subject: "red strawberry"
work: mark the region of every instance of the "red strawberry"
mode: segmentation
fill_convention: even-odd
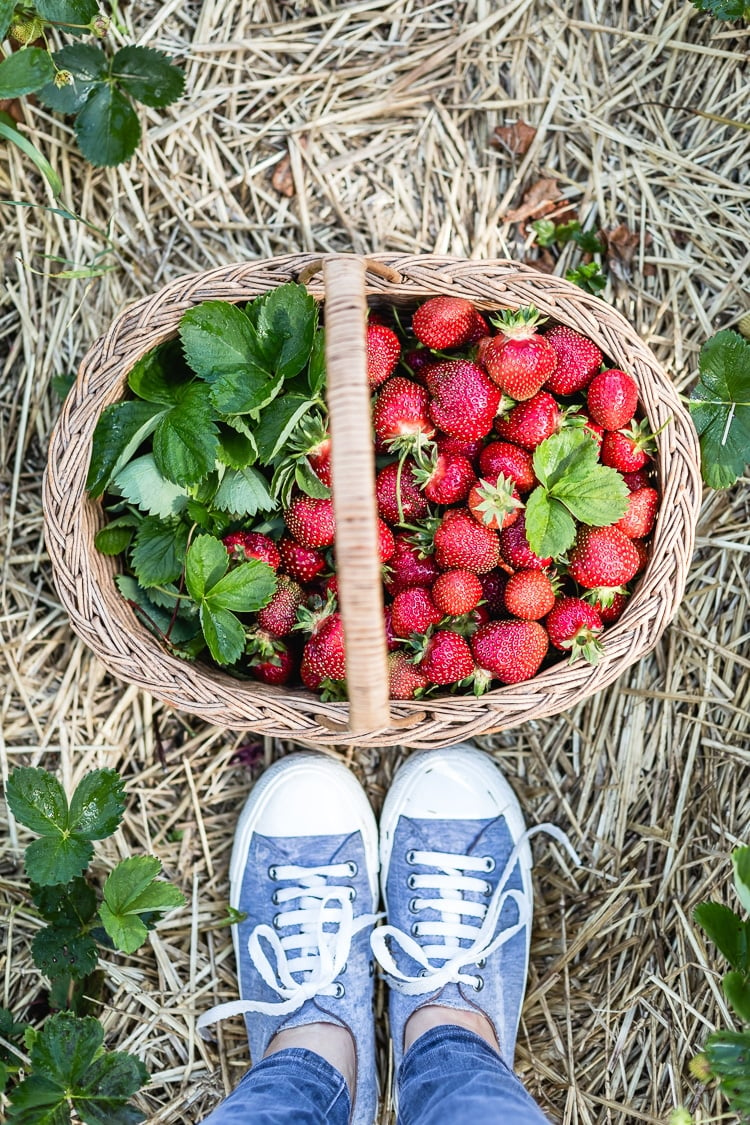
[[[461,298],[446,296],[439,296],[428,300],[415,311],[412,318],[412,330],[417,339],[423,344],[432,349],[441,349],[460,346],[468,342],[477,326],[477,313],[470,301]]]
[[[602,353],[594,343],[574,330],[565,326],[556,326],[546,333],[546,338],[556,352],[558,360],[557,367],[545,384],[545,389],[557,395],[569,395],[584,388],[600,368],[603,361]]]
[[[484,573],[493,569],[499,561],[499,545],[497,532],[480,524],[465,509],[451,509],[445,513],[440,525],[434,535],[435,556],[438,566],[442,569],[466,569],[478,574]]]
[[[435,440],[439,452],[449,454],[461,455],[471,462],[474,462],[482,448],[482,440],[478,439],[468,440],[450,436],[450,435],[439,434]]]
[[[409,350],[402,357],[402,364],[410,373],[410,378],[421,385],[425,382],[424,376],[426,368],[435,363],[435,356],[429,349],[422,347]]]
[[[265,632],[277,637],[283,637],[292,631],[297,621],[297,608],[303,604],[306,597],[302,588],[296,581],[286,576],[282,575],[278,578],[276,591],[268,604],[258,612],[257,617],[258,624]]]
[[[483,348],[482,361],[490,376],[503,392],[515,400],[521,401],[529,399],[538,392],[557,367],[557,353],[546,337],[539,335],[536,326],[539,320],[539,313],[530,307],[513,312],[505,311],[500,319],[494,321],[502,334],[495,338],[494,345]]]
[[[596,440],[598,448],[601,448],[602,443],[605,431],[600,425],[592,420],[585,412],[581,410],[566,415],[563,425],[564,428],[571,427],[578,427],[585,428],[590,435]]]
[[[587,406],[592,419],[606,430],[620,430],[633,418],[638,402],[638,388],[633,379],[626,373],[618,369],[612,369],[601,372],[594,377],[589,386],[587,394]]]
[[[643,488],[652,486],[651,477],[647,468],[643,468],[633,472],[621,474],[629,490],[633,492]]]
[[[284,572],[292,578],[304,585],[311,583],[326,566],[326,559],[319,551],[302,546],[289,536],[283,536],[278,544],[279,552],[282,560],[281,565]]]
[[[334,599],[338,599],[338,579],[336,574],[332,574],[326,578],[322,584],[322,592],[325,598],[330,593]]]
[[[503,439],[531,450],[535,449],[541,442],[560,429],[563,419],[562,414],[554,397],[546,392],[540,392],[531,398],[513,407],[507,415],[498,419],[495,423],[495,428]]]
[[[632,539],[631,542],[638,554],[638,567],[636,574],[645,569],[648,564],[650,557],[650,550],[648,542],[643,539]]]
[[[467,458],[459,454],[442,453],[435,450],[431,456],[416,454],[417,466],[412,470],[415,481],[424,492],[427,499],[433,503],[444,505],[453,504],[465,499],[476,479],[472,464]]]
[[[532,570],[518,571],[509,577],[505,589],[504,600],[508,612],[514,617],[526,620],[539,620],[547,615],[555,603],[555,590],[552,582],[545,570]]]
[[[482,449],[479,455],[479,468],[482,476],[491,476],[501,474],[512,479],[520,493],[528,492],[537,482],[533,467],[532,455],[529,451],[509,442],[492,441]]]
[[[538,670],[548,650],[548,639],[546,631],[537,621],[502,620],[490,622],[479,629],[471,640],[472,651],[478,663],[502,682],[508,684],[521,682],[532,678]]]
[[[250,665],[253,676],[258,680],[267,684],[282,685],[289,682],[296,670],[297,657],[293,650],[284,645],[279,645],[277,651],[267,659],[258,658],[251,660]]]
[[[477,343],[483,338],[489,335],[490,331],[490,327],[486,320],[479,312],[475,310],[474,323],[471,334],[466,341],[468,345]]]
[[[398,375],[387,382],[375,400],[372,413],[373,426],[378,440],[382,447],[403,449],[411,448],[421,438],[431,438],[434,434],[434,428],[428,412],[429,397],[424,387]]]
[[[592,664],[597,663],[603,651],[602,647],[597,638],[603,628],[601,618],[594,608],[584,600],[574,597],[559,598],[545,620],[550,641],[557,649],[570,651],[571,661],[580,655]]]
[[[418,549],[403,535],[395,535],[395,552],[389,561],[388,567],[389,573],[384,579],[387,590],[394,596],[401,590],[416,586],[431,587],[439,572],[436,562],[432,556],[420,557]]]
[[[391,606],[389,605],[384,607],[384,626],[388,651],[393,651],[400,648],[400,639],[395,636],[392,629],[392,613]]]
[[[450,570],[442,573],[436,580],[432,588],[432,598],[436,607],[445,615],[458,616],[469,613],[476,608],[483,595],[482,582],[475,573],[465,570]]]
[[[332,499],[317,499],[304,494],[294,497],[283,514],[285,522],[294,539],[305,548],[323,548],[331,546],[335,538],[335,523]]]
[[[238,531],[226,535],[222,541],[233,559],[244,561],[256,558],[268,564],[273,570],[277,571],[282,561],[276,543],[267,536],[256,532]]]
[[[426,374],[427,387],[432,397],[429,409],[432,420],[445,434],[467,440],[473,440],[486,436],[490,431],[500,403],[501,394],[479,365],[466,360],[455,360],[437,364],[427,369]]]
[[[381,470],[376,479],[376,493],[379,516],[388,524],[395,525],[404,522],[419,521],[428,515],[430,509],[427,499],[417,486],[413,474],[416,464],[412,459],[406,457],[399,470],[399,462],[393,462]],[[401,513],[399,509],[398,496],[401,500]]]
[[[500,549],[503,560],[514,570],[528,570],[541,569],[551,563],[551,558],[541,558],[534,553],[529,546],[525,531],[525,516],[522,512],[516,523],[504,529],[500,534]]]
[[[395,540],[392,532],[385,522],[379,518],[378,523],[379,555],[381,564],[386,563],[393,555],[395,551]]]
[[[653,436],[646,421],[632,425],[628,430],[606,432],[602,443],[601,454],[602,464],[618,469],[622,473],[634,472],[642,468],[651,458],[653,447]]]
[[[426,643],[424,654],[418,665],[431,683],[438,685],[446,685],[458,682],[471,674],[474,666],[470,648],[466,639],[457,633],[446,630],[437,630]]]
[[[641,539],[650,533],[654,524],[659,503],[659,495],[655,488],[649,487],[644,487],[631,492],[627,512],[614,525],[631,539]]]
[[[593,607],[598,614],[603,624],[611,623],[617,620],[623,612],[626,606],[629,594],[627,592],[614,594],[610,605],[606,605],[602,602],[596,600],[593,604]]]
[[[371,318],[367,323],[366,336],[367,362],[368,383],[371,388],[376,388],[386,381],[394,371],[400,355],[400,343],[395,333],[385,325],[374,322]]]
[[[391,699],[406,700],[415,698],[418,693],[428,686],[429,680],[422,670],[418,667],[402,652],[392,652],[388,658],[389,684],[389,694]]]
[[[498,530],[511,525],[516,521],[523,505],[512,480],[500,474],[492,479],[480,479],[471,489],[467,502],[469,509],[476,520],[485,526]]]
[[[639,564],[638,552],[630,539],[614,526],[604,527],[582,527],[578,534],[576,543],[569,557],[568,571],[575,581],[585,588],[610,591],[630,581],[637,571]]]
[[[304,647],[300,672],[303,683],[312,690],[319,690],[324,680],[340,681],[344,679],[346,674],[343,629],[340,613],[332,613],[321,620],[308,640]]]
[[[496,569],[480,576],[485,606],[490,616],[495,617],[503,616],[505,612],[504,592],[508,577],[501,571]]]
[[[407,638],[413,633],[425,634],[432,625],[437,624],[442,618],[443,614],[436,606],[428,590],[421,587],[414,587],[398,592],[393,601],[391,617],[391,628],[396,637]]]

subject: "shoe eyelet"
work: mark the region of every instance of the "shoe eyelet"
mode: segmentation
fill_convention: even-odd
[[[356,888],[352,887],[347,888],[348,892],[348,898],[351,903],[356,899],[357,895]]]
[[[484,858],[484,863],[485,865],[484,870],[489,873],[495,870],[496,864],[494,857],[488,856]]]
[[[425,969],[427,968],[423,968],[419,971],[418,976],[421,978],[425,978],[429,976],[430,975],[429,970]]]
[[[373,961],[371,960],[368,965],[369,975],[370,977],[374,977],[375,973],[375,966]]]
[[[416,904],[418,900],[415,896],[409,900],[408,907],[409,913],[415,914],[418,912]]]
[[[484,984],[484,979],[482,976],[478,976],[475,981],[474,986],[473,985],[475,991],[478,992],[482,991]]]
[[[484,892],[483,892],[486,897],[490,897],[492,895],[493,891],[492,885],[488,882],[486,882]]]
[[[271,900],[272,904],[276,906],[279,905],[278,892],[274,891],[271,897]]]
[[[281,923],[281,914],[275,914],[272,920],[272,924],[275,930],[279,930]]]
[[[486,964],[486,959],[484,958],[480,958],[476,963],[477,968],[483,968]]]
[[[406,881],[407,887],[410,889],[416,889],[416,877],[414,874],[410,874]]]
[[[414,850],[409,850],[405,856],[405,860],[407,864],[411,865],[415,865],[416,859],[415,861],[416,853]]]
[[[358,873],[359,868],[357,863],[351,860],[348,864],[348,872],[351,877],[355,877]]]
[[[335,986],[334,999],[341,999],[345,994],[345,986],[340,982],[336,982]]]
[[[415,923],[411,925],[410,931],[412,936],[417,937],[419,936],[419,923]]]
[[[275,865],[268,866],[268,877],[273,881],[277,881],[277,869]]]

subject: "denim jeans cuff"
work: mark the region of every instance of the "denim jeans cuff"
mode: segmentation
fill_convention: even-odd
[[[428,1056],[443,1051],[446,1046],[462,1048],[475,1056],[482,1055],[495,1063],[499,1062],[510,1074],[514,1074],[496,1050],[491,1047],[482,1037],[467,1029],[455,1024],[445,1024],[429,1030],[416,1039],[405,1054],[399,1076],[401,1080],[407,1077],[409,1071],[423,1066]]]

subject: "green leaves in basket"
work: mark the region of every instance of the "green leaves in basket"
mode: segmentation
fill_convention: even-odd
[[[184,904],[184,897],[177,887],[155,878],[161,870],[161,862],[154,856],[136,856],[121,861],[109,875],[103,887],[103,900],[99,909],[99,916],[106,931],[116,947],[126,953],[134,953],[146,939],[148,930],[152,929],[165,911]]]
[[[627,509],[629,491],[621,476],[613,469],[599,464],[596,441],[586,428],[566,428],[545,440],[536,449],[533,457],[534,471],[540,483],[529,496],[526,507],[526,535],[532,550],[541,557],[559,557],[572,546],[576,535],[576,521],[592,526],[606,526],[619,520]]]
[[[713,488],[722,489],[731,486],[743,473],[750,460],[750,343],[732,330],[723,330],[712,337],[703,346],[700,356],[700,378],[690,395],[689,405],[692,418],[700,437],[702,477],[705,483]]]
[[[37,91],[54,77],[55,70],[48,51],[38,47],[30,46],[11,54],[0,62],[0,100],[15,98]]]
[[[276,588],[276,577],[271,567],[256,558],[229,570],[229,554],[221,541],[209,535],[199,535],[192,543],[187,553],[185,579],[188,591],[199,607],[200,624],[211,654],[216,662],[223,665],[235,663],[244,652],[245,630],[236,614],[256,612],[269,602]]]

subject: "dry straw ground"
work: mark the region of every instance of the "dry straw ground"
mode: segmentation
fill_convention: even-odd
[[[220,1030],[218,1047],[197,1040],[195,1012],[234,993],[234,965],[225,918],[231,822],[261,766],[292,748],[208,727],[110,679],[71,633],[51,584],[42,535],[40,487],[48,435],[59,406],[50,378],[73,369],[86,347],[124,304],[184,272],[293,249],[431,251],[479,257],[524,256],[523,235],[502,217],[540,175],[554,177],[587,224],[609,228],[625,223],[640,236],[631,275],[606,294],[634,321],[682,389],[694,380],[700,343],[719,326],[732,325],[750,303],[742,288],[750,262],[750,133],[716,118],[747,119],[749,33],[712,22],[681,0],[568,0],[336,3],[146,0],[122,6],[122,17],[139,40],[175,52],[184,60],[190,96],[164,114],[146,111],[144,145],[128,166],[94,173],[79,160],[68,128],[38,108],[25,111],[35,137],[64,177],[66,198],[89,222],[112,231],[111,271],[96,279],[55,280],[59,257],[86,267],[105,244],[98,233],[40,209],[0,208],[0,349],[2,590],[0,615],[2,770],[27,762],[58,770],[68,786],[94,765],[121,769],[131,798],[123,828],[101,854],[101,870],[132,850],[153,850],[189,898],[137,957],[106,959],[111,984],[103,1017],[110,1044],[140,1053],[154,1076],[139,1102],[151,1123],[197,1122],[239,1078],[247,1062],[242,1026],[234,1021]],[[607,691],[569,713],[482,742],[510,776],[533,822],[550,818],[568,830],[586,865],[573,874],[556,849],[537,844],[537,907],[531,975],[517,1058],[520,1074],[553,1120],[569,1123],[663,1123],[675,1103],[694,1104],[700,1091],[685,1065],[711,1028],[729,1018],[718,982],[719,963],[691,922],[692,907],[706,896],[730,897],[728,855],[750,824],[750,492],[743,485],[706,499],[686,598],[657,651]],[[36,925],[27,905],[19,857],[25,836],[2,822],[0,1000],[22,1016],[41,988],[27,949]],[[377,807],[405,751],[364,752],[340,747]],[[45,187],[19,155],[1,150],[0,197],[44,203]],[[493,127],[521,118],[537,126],[536,141],[523,159],[489,147]],[[285,160],[293,196],[274,191],[270,175]],[[383,1019],[380,1056],[385,1082],[391,1081]],[[718,1098],[708,1097],[700,1121],[718,1111]]]

